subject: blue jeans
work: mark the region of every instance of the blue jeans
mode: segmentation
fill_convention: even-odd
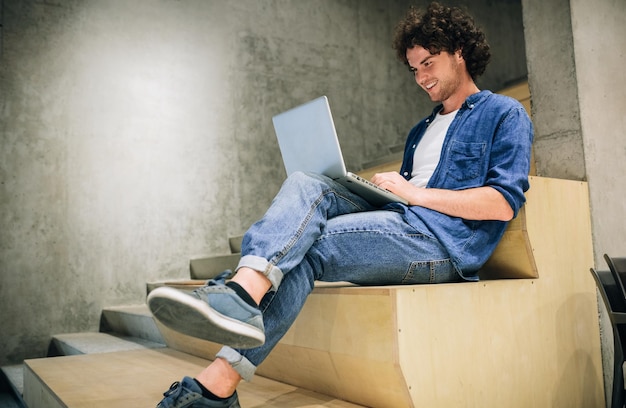
[[[255,370],[292,325],[314,287],[314,281],[346,281],[362,285],[386,285],[455,282],[463,280],[453,266],[446,251],[424,225],[419,229],[407,223],[401,208],[377,209],[362,198],[327,177],[312,174],[294,173],[287,179],[265,215],[245,233],[242,244],[242,257],[238,267],[249,267],[263,273],[272,281],[272,289],[265,296],[260,305],[263,314],[266,336],[265,344],[257,348],[246,350],[235,350],[225,346],[216,356],[227,359],[245,380],[250,380]]]

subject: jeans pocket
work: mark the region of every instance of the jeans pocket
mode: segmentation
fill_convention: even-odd
[[[457,282],[461,280],[461,278],[451,263],[450,259],[442,259],[440,260],[416,261],[411,263],[407,272],[402,282],[404,284],[419,284],[438,283]]]

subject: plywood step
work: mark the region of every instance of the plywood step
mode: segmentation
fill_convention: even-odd
[[[121,352],[26,360],[24,372],[24,398],[29,408],[60,408],[64,407],[81,408],[128,407],[153,407],[161,400],[163,392],[167,390],[172,382],[180,380],[185,375],[196,376],[210,361],[166,348],[125,351]],[[251,383],[242,383],[238,390],[241,406],[246,407],[324,407],[345,408],[358,406],[327,396],[256,376]]]
[[[100,327],[108,332],[95,332],[60,334],[52,336],[48,351],[48,357],[55,357],[54,361],[60,356],[118,352],[122,351],[161,348],[165,347],[164,341],[146,305],[134,305],[104,309]],[[24,391],[24,364],[15,365],[2,367],[2,374],[6,377],[7,383],[12,389],[14,395],[21,401]]]
[[[593,262],[587,185],[583,182],[532,177],[525,210],[528,241],[538,272],[539,279],[501,279],[470,283],[369,287],[316,287],[293,325],[258,370],[259,375],[371,407],[499,407],[516,408],[539,407],[603,407],[604,400],[595,284],[588,271]],[[191,338],[159,326],[168,346],[199,357],[210,358],[221,347],[216,344]]]

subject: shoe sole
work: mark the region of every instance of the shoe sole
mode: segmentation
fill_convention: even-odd
[[[180,333],[236,348],[253,348],[263,345],[265,341],[265,336],[263,331],[251,325],[224,315],[211,308],[206,302],[192,297],[179,290],[168,287],[161,287],[153,290],[148,297],[148,305],[155,318],[167,327]]]

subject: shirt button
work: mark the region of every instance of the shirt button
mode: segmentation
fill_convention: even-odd
[[[404,172],[403,174],[404,176],[408,176],[408,172]]]
[[[416,148],[416,144],[415,144],[411,147],[415,149]]]

